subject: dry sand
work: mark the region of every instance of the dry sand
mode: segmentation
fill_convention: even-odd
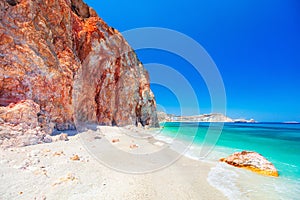
[[[182,157],[174,163],[169,166],[162,169],[147,173],[134,174],[119,172],[128,169],[130,173],[135,171],[136,160],[128,160],[129,165],[124,166],[124,160],[129,158],[120,156],[115,152],[122,152],[126,155],[140,155],[144,156],[155,154],[155,152],[163,152],[159,154],[166,154],[159,157],[168,159],[168,155],[174,156],[176,153],[169,149],[165,143],[158,141],[146,134],[137,133],[133,128],[132,130],[109,127],[102,127],[97,131],[90,131],[75,136],[69,137],[70,141],[61,141],[53,143],[2,150],[0,150],[0,199],[93,199],[110,200],[114,199],[119,200],[136,200],[158,199],[173,200],[177,199],[182,200],[201,199],[210,200],[227,199],[223,194],[211,186],[207,181],[207,177],[210,170],[215,165]],[[107,155],[102,158],[107,159],[113,164],[120,163],[113,167],[119,169],[117,171],[102,164],[98,157],[98,153]],[[154,159],[153,163],[142,165],[136,168],[138,173],[145,169],[149,171],[148,166],[156,167],[156,164],[161,162]],[[118,150],[109,155],[111,146]],[[140,162],[148,161],[141,158]],[[105,146],[99,149],[97,145]]]

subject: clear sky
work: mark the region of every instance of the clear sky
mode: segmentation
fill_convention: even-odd
[[[194,39],[204,47],[216,64],[222,76],[225,85],[227,98],[227,115],[234,118],[253,118],[259,121],[300,121],[300,0],[191,0],[187,1],[169,0],[136,1],[106,0],[98,1],[86,0],[108,24],[122,32],[130,29],[142,27],[162,27],[172,29],[183,33]],[[143,63],[161,63],[173,67],[188,78],[201,102],[200,109],[201,113],[209,112],[210,102],[208,93],[204,83],[199,83],[199,79],[186,61],[167,52],[151,50],[141,50],[136,52]],[[158,104],[168,112],[178,114],[177,103],[173,95],[165,88],[156,85],[152,85]],[[191,107],[190,112],[185,114],[196,114]]]

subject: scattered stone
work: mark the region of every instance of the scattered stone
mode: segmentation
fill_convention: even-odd
[[[68,134],[62,133],[62,134],[54,136],[52,136],[52,140],[55,142],[60,141],[69,141],[68,136]]]
[[[47,177],[49,177],[47,173],[48,173],[46,169],[42,168],[40,169],[38,169],[34,171],[34,174],[37,175],[43,175]]]
[[[60,178],[59,181],[55,182],[52,186],[60,185],[60,184],[68,182],[78,182],[79,179],[75,176],[76,175],[72,173],[68,173],[66,177]]]
[[[68,136],[68,134],[65,134],[63,133],[59,135],[59,139],[62,141],[69,141]]]
[[[57,152],[56,152],[52,155],[55,156],[60,156],[65,155],[63,151],[59,151]]]
[[[221,162],[225,162],[230,165],[237,167],[246,169],[250,170],[259,174],[270,176],[278,177],[279,175],[277,170],[274,165],[261,155],[255,152],[243,151],[242,152],[238,152],[226,158],[221,158],[220,160]]]
[[[140,148],[139,147],[139,145],[135,144],[131,144],[130,147],[132,149]]]
[[[45,153],[48,153],[52,151],[49,149],[43,149],[44,154]]]
[[[42,197],[34,197],[34,200],[46,200],[46,196],[44,195],[40,196]]]
[[[94,139],[98,140],[103,138],[99,136],[95,136]]]
[[[50,135],[46,135],[43,139],[43,142],[48,143],[52,143],[53,141],[52,137]]]
[[[38,158],[36,158],[31,161],[32,165],[36,165],[40,163],[40,159]]]
[[[25,159],[22,163],[21,165],[14,165],[13,168],[17,169],[21,169],[25,170],[28,169],[28,168],[31,164],[31,160],[27,159]]]
[[[37,157],[40,153],[40,151],[38,150],[33,150],[27,155],[30,157]]]
[[[112,143],[116,143],[121,141],[118,139],[114,139],[113,138]]]
[[[79,161],[80,159],[80,157],[78,155],[74,155],[74,156],[70,158],[71,160],[75,161]]]

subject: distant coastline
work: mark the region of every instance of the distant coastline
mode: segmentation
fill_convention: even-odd
[[[158,111],[160,112],[157,112],[159,122],[215,122],[234,123],[257,123],[257,121],[253,119],[248,119],[250,120],[244,119],[233,119],[223,114],[219,113],[204,114],[200,115],[186,116],[177,116],[173,114],[169,114],[162,112]]]
[[[286,124],[300,124],[300,122],[294,121],[289,121],[285,122],[282,123]]]

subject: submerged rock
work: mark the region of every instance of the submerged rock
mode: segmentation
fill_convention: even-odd
[[[229,157],[220,159],[221,162],[225,162],[230,165],[241,168],[244,168],[250,170],[259,174],[270,176],[278,177],[279,175],[277,170],[274,165],[270,162],[264,157],[256,152],[242,151],[243,152],[238,152],[231,155]]]
[[[157,126],[156,105],[153,93],[150,89],[148,74],[132,49],[119,32],[105,23],[102,19],[98,17],[94,10],[86,5],[82,0],[50,0],[46,1],[24,0],[8,0],[0,2],[0,106],[6,106],[12,103],[17,103],[23,100],[31,100],[37,104],[40,110],[38,116],[38,123],[47,132],[54,128],[58,130],[75,129],[75,122],[88,122],[101,124],[122,126],[132,124],[137,124]]]

